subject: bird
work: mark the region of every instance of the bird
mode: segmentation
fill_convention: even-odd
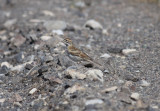
[[[97,62],[96,62],[89,56],[85,53],[79,49],[75,47],[75,46],[70,38],[64,38],[63,43],[65,43],[67,47],[67,50],[70,55],[69,56],[73,59],[77,61],[77,60],[80,61],[87,61],[91,63],[95,64],[99,66],[103,66]]]

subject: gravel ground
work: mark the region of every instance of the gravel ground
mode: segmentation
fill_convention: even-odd
[[[1,111],[75,111],[159,111],[160,107],[160,28],[160,8],[155,0],[149,0],[149,2],[142,0],[63,0],[0,0],[0,85],[0,107]],[[63,39],[67,37],[70,38],[75,46],[87,54],[102,66],[99,66],[94,63],[82,61],[80,62],[72,58],[70,54],[68,53],[66,44],[63,43]]]

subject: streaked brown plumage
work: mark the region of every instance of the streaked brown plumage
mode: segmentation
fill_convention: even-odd
[[[71,39],[67,38],[65,38],[63,42],[67,44],[67,49],[70,55],[71,54],[73,56],[75,56],[80,57],[80,58],[89,62],[97,64],[101,66],[100,64],[96,62],[90,57],[85,53],[79,49],[74,46]]]

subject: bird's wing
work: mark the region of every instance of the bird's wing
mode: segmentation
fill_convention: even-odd
[[[71,53],[73,55],[78,56],[81,52],[79,49],[73,46],[68,46],[68,50],[70,54]]]

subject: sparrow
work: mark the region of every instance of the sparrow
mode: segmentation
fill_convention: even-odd
[[[67,47],[67,50],[70,55],[69,55],[72,59],[76,60],[75,59],[79,61],[87,61],[94,64],[101,66],[102,66],[102,65],[96,62],[89,56],[85,53],[79,49],[75,47],[71,39],[69,38],[65,38],[63,41],[63,43],[65,43]]]

